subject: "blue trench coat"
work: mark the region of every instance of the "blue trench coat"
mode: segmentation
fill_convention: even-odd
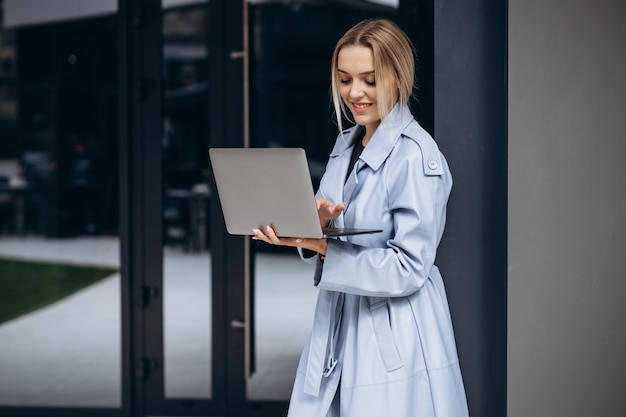
[[[304,259],[316,263],[315,281],[320,290],[311,334],[300,359],[289,408],[289,417],[349,416],[354,417],[461,417],[469,415],[444,285],[438,268],[434,265],[436,250],[444,230],[446,206],[452,183],[447,163],[433,139],[413,118],[408,108],[396,105],[376,131],[357,162],[348,180],[344,183],[351,154],[355,127],[340,134],[332,151],[317,195],[337,203],[346,201],[347,207],[338,219],[333,221],[333,226],[380,228],[382,233],[330,239],[324,264],[316,257]]]

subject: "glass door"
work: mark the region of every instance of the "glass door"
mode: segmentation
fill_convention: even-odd
[[[118,117],[116,36],[117,20],[113,10],[95,13],[87,7],[74,14],[60,8],[42,5],[35,14],[25,12],[22,2],[4,2],[0,7],[0,388],[0,413],[4,415],[128,415],[128,380],[126,312],[126,285],[120,272],[119,176],[117,131]]]
[[[329,108],[328,85],[331,53],[337,39],[351,24],[374,13],[352,7],[324,4],[252,4],[247,1],[161,1],[160,100],[156,113],[160,121],[159,153],[154,155],[155,135],[149,134],[142,146],[146,200],[142,202],[151,220],[145,220],[144,275],[142,288],[151,302],[140,314],[144,317],[141,355],[135,358],[142,366],[145,415],[219,415],[274,416],[286,413],[299,357],[309,334],[317,292],[312,282],[313,268],[300,260],[296,251],[257,245],[248,238],[227,235],[213,186],[207,152],[210,147],[237,147],[304,146],[310,159],[312,181],[317,185],[337,132]],[[310,25],[327,29],[312,37]],[[152,229],[156,209],[159,214],[159,228]],[[304,99],[310,111],[297,111]],[[145,71],[154,72],[150,63]]]
[[[140,87],[148,90],[141,96],[144,121],[153,130],[142,132],[136,156],[144,168],[139,173],[143,196],[139,221],[144,223],[142,232],[145,240],[141,249],[144,263],[140,293],[144,300],[141,312],[142,332],[136,353],[141,385],[138,401],[144,404],[141,415],[224,415],[220,378],[215,378],[222,368],[219,363],[215,366],[215,346],[221,343],[223,332],[213,321],[222,319],[222,313],[215,314],[213,299],[220,297],[213,289],[213,258],[216,254],[211,247],[210,215],[212,202],[207,151],[211,141],[210,125],[209,50],[213,3],[206,0],[157,0],[158,12],[144,9],[139,15],[148,18],[143,39],[139,36],[138,43],[145,41],[145,62],[139,64]],[[150,83],[151,77],[159,77],[158,82]]]
[[[164,396],[173,399],[208,399],[212,398],[211,338],[212,320],[210,230],[208,226],[209,204],[208,169],[206,154],[209,145],[208,74],[208,2],[201,1],[176,7],[163,3],[163,43],[162,166],[163,292]]]

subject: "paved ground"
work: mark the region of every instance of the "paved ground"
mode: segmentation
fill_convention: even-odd
[[[116,407],[120,405],[121,344],[120,276],[113,275],[50,306],[0,325],[0,405],[70,406]],[[259,254],[256,260],[257,372],[248,383],[249,398],[258,399],[288,399],[298,358],[310,328],[317,291],[312,285],[312,267],[293,255]],[[211,390],[211,360],[210,253],[191,254],[166,248],[164,260],[164,333],[166,396],[172,398],[209,398]],[[88,238],[55,240],[35,238],[0,238],[0,256],[81,264],[117,266],[119,262],[119,243],[115,238]]]

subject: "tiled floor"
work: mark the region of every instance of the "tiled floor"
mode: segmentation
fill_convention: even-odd
[[[116,274],[52,305],[0,325],[0,405],[30,405],[111,407],[120,405],[121,340],[120,277]],[[248,383],[248,396],[254,399],[288,399],[299,355],[310,328],[317,291],[312,285],[312,266],[302,262],[296,255],[257,254],[256,293],[256,321],[257,372]],[[172,398],[207,398],[211,390],[211,358],[210,253],[191,254],[167,248],[164,259],[164,333],[166,396]],[[88,238],[57,240],[34,238],[0,238],[0,256],[43,260],[66,263],[118,266],[119,261],[119,244],[116,238]]]

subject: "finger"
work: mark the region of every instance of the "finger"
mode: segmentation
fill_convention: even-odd
[[[281,243],[274,230],[271,226],[266,226],[266,235],[269,239],[271,243],[275,244],[279,244]]]
[[[340,204],[334,205],[332,206],[327,208],[327,216],[331,219],[337,218],[345,208],[347,204],[343,203],[338,203]]]
[[[259,240],[267,243],[272,244],[272,243],[268,236],[266,234],[265,235],[261,229],[253,229],[254,234],[253,239],[255,240]]]
[[[264,240],[265,235],[258,229],[252,229],[253,233],[252,239],[257,240]]]
[[[346,203],[340,203],[333,207],[334,214],[339,214],[345,209],[346,205]]]
[[[315,204],[317,205],[317,209],[319,210],[330,205],[332,203],[324,198],[317,198],[319,199],[315,200]]]

